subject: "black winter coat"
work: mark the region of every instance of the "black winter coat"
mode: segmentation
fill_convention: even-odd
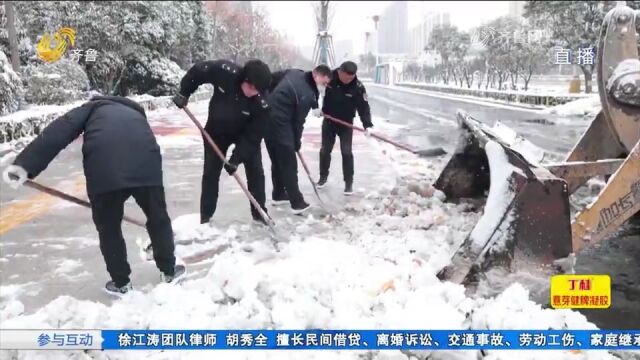
[[[332,75],[332,79],[327,87],[323,101],[323,105],[322,112],[341,120],[352,123],[357,110],[364,128],[368,128],[373,126],[371,119],[370,109],[365,87],[356,77],[348,84],[344,84],[339,80],[338,71],[334,70]]]
[[[68,112],[54,121],[18,155],[14,163],[24,168],[31,178],[38,176],[60,152],[83,133],[83,164],[88,195],[93,195],[132,187],[151,186],[161,186],[163,182],[162,161],[159,147],[149,125],[143,107],[128,98],[105,96],[93,98],[87,103]]]
[[[318,90],[310,72],[303,72],[302,70],[292,69],[287,71],[283,78],[278,82],[273,91],[268,98],[268,102],[271,109],[266,132],[265,137],[268,141],[277,143],[298,150],[301,143],[301,139],[305,120],[311,108],[318,108]]]
[[[245,78],[241,67],[234,63],[226,60],[216,60],[214,61],[205,61],[195,64],[185,75],[181,81],[180,93],[187,98],[202,84],[207,83],[214,85],[214,94],[210,100],[208,121],[204,127],[214,140],[224,138],[226,142],[236,144],[235,148],[230,158],[230,163],[241,164],[251,157],[253,153],[260,150],[260,144],[264,135],[264,130],[269,112],[269,106],[260,94],[247,99],[240,87]]]

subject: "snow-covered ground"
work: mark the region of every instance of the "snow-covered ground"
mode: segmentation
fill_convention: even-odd
[[[355,329],[596,329],[584,316],[575,311],[544,309],[529,299],[529,294],[521,284],[514,283],[498,296],[490,298],[468,298],[462,286],[438,280],[435,273],[450,262],[450,257],[478,221],[478,214],[466,211],[466,206],[444,203],[442,194],[423,185],[432,183],[444,164],[442,160],[427,161],[370,140],[380,156],[385,157],[396,173],[396,178],[379,184],[369,182],[361,199],[344,206],[332,222],[311,216],[283,221],[289,240],[275,244],[255,234],[256,229],[246,225],[234,225],[225,230],[197,224],[197,217],[186,215],[173,220],[178,243],[195,237],[230,246],[211,259],[211,266],[205,276],[186,280],[180,285],[160,284],[131,292],[122,298],[106,304],[73,298],[73,294],[59,297],[34,313],[26,314],[18,295],[29,290],[27,285],[0,288],[0,321],[3,328],[131,329],[234,329],[253,328],[298,329],[302,328]],[[166,359],[219,357],[238,359],[300,359],[302,353],[281,351],[185,352],[67,352],[5,351],[0,357],[15,359]],[[566,359],[614,359],[607,352],[516,352],[438,351],[430,354],[430,359]],[[358,351],[304,351],[304,358],[333,359],[407,359],[426,358],[427,353],[378,352],[366,355]],[[60,264],[60,273],[68,274],[83,266],[79,260],[70,259]],[[178,245],[177,254],[183,256],[191,255],[202,243]],[[321,121],[309,118],[307,128],[318,127]],[[376,131],[392,130],[380,125]]]

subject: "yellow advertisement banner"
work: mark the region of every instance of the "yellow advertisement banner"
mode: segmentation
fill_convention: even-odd
[[[605,309],[611,307],[611,280],[609,275],[566,275],[555,275],[551,277],[550,298],[552,307],[556,309]]]

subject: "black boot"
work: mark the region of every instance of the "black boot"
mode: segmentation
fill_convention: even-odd
[[[327,183],[328,179],[326,176],[321,176],[319,180],[316,185],[317,188],[320,189],[324,187]]]
[[[259,215],[252,215],[253,221],[257,223],[258,224],[266,226],[268,225],[263,218]]]
[[[345,182],[345,186],[344,193],[346,195],[352,195],[353,193],[352,184],[351,182],[347,182],[346,184]]]
[[[278,194],[272,194],[272,201],[273,205],[281,205],[289,203],[289,197],[287,193],[285,192]]]
[[[300,202],[294,203],[292,205],[292,212],[297,215],[302,213],[310,208],[310,204],[306,203],[306,201],[302,200]]]
[[[110,281],[105,284],[105,291],[110,294],[121,297],[122,296],[133,289],[131,282],[128,283],[120,287],[117,286],[114,281]]]
[[[163,282],[170,283],[175,283],[186,274],[186,268],[185,266],[180,264],[176,264],[174,268],[174,273],[171,275],[163,273],[161,273],[161,279]]]

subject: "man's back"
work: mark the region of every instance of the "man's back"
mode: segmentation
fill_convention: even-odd
[[[126,98],[112,97],[100,97],[92,99],[94,108],[86,122],[83,139],[83,160],[88,186],[92,188],[93,192],[102,192],[126,187],[159,185],[157,180],[162,178],[160,149],[142,108],[136,103]]]
[[[34,178],[43,171],[62,149],[66,147],[84,132],[82,149],[84,170],[87,181],[87,191],[90,195],[108,192],[125,188],[162,185],[161,153],[159,147],[148,123],[143,109],[136,103],[128,99],[119,97],[96,97],[79,107],[73,109],[54,121],[31,143],[25,149],[16,159],[15,164],[24,168]]]

